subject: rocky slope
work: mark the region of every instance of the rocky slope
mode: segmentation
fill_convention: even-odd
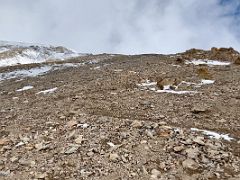
[[[151,54],[131,56],[102,54],[73,58],[69,60],[57,62],[46,62],[39,64],[22,65],[0,68],[0,120],[1,124],[0,135],[0,179],[101,179],[105,180],[120,179],[228,179],[236,180],[240,178],[240,78],[239,53],[231,48],[213,48],[209,51],[192,49],[182,53],[170,55],[159,55]]]

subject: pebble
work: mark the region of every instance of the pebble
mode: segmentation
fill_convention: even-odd
[[[67,127],[72,128],[72,127],[77,125],[79,123],[75,120],[72,120],[67,122]]]
[[[39,151],[48,149],[49,147],[49,145],[45,145],[44,143],[38,143],[40,144],[35,144],[35,148]]]
[[[21,141],[22,142],[20,142],[14,146],[19,147],[20,147],[24,145],[25,145],[25,143]]]
[[[139,128],[143,126],[143,123],[141,121],[135,120],[134,120],[131,125],[131,126],[135,128]]]
[[[3,176],[1,177],[8,176],[10,175],[10,170],[6,171],[0,171],[0,177]]]
[[[19,158],[14,156],[10,158],[10,160],[12,163],[17,162]]]
[[[68,154],[72,154],[76,152],[79,148],[78,146],[74,146],[69,148],[63,153]]]
[[[92,157],[94,154],[95,153],[91,151],[87,153],[87,156]]]
[[[9,139],[3,138],[1,139],[0,140],[0,145],[7,145],[9,143]]]
[[[204,141],[204,137],[198,136],[197,137],[193,139],[193,143],[194,142],[200,145],[205,145],[205,141],[204,143],[203,139]]]
[[[117,162],[119,159],[119,155],[117,153],[113,153],[109,155],[109,157],[110,161]]]
[[[175,152],[179,152],[183,150],[184,150],[184,146],[177,146],[173,148]]]
[[[37,173],[35,176],[36,179],[45,179],[47,177],[47,173]]]
[[[73,141],[77,144],[82,144],[83,140],[83,135],[80,135]]]
[[[187,159],[183,161],[182,164],[183,168],[192,170],[196,170],[200,167],[199,166],[194,160],[190,159]]]
[[[191,159],[197,158],[197,157],[199,154],[199,149],[197,148],[189,148],[187,149],[186,150],[186,151],[188,158],[193,158]]]
[[[151,179],[154,180],[159,178],[161,174],[161,172],[156,169],[152,169],[151,174]]]
[[[193,107],[191,111],[191,112],[196,114],[206,112],[207,111],[206,107],[205,107],[201,105],[197,105]]]

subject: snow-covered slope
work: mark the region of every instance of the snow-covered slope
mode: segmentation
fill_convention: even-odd
[[[85,55],[83,54],[77,53],[71,50],[61,46],[48,46],[37,44],[18,43],[12,42],[0,41],[0,67],[7,66],[12,66],[20,64],[25,64],[40,63],[48,61],[52,61],[65,60],[70,58]]]

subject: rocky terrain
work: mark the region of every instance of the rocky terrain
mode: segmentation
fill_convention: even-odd
[[[240,54],[232,48],[213,48],[208,51],[192,49],[182,53],[167,55],[150,54],[129,56],[125,55],[113,55],[105,54],[74,57],[64,61],[46,61],[39,64],[25,64],[14,66],[0,66],[0,179],[44,179],[48,180],[63,179],[125,180],[129,179],[192,180],[223,179],[240,180]]]

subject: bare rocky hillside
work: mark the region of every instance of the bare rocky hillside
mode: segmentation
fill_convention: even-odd
[[[214,179],[240,180],[240,54],[232,48],[213,48],[207,51],[192,49],[183,53],[168,55],[149,54],[132,56],[103,54],[74,57],[64,61],[54,61],[13,66],[0,66],[0,179],[22,180],[31,179],[61,180],[66,179],[122,180],[133,179],[187,180],[194,179],[203,180]]]

